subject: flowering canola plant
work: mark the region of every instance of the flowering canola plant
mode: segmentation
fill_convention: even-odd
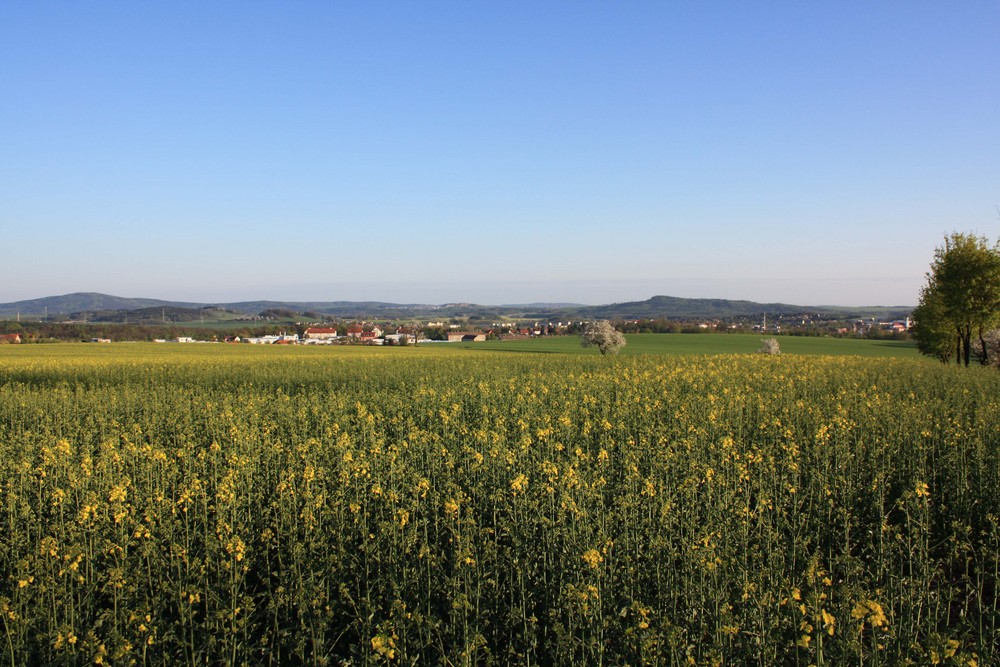
[[[1000,543],[1000,374],[952,369],[916,360],[767,356],[604,358],[419,349],[270,349],[211,346],[137,347],[10,346],[0,362],[0,664],[468,664],[798,665],[997,664],[1000,615],[997,602]]]

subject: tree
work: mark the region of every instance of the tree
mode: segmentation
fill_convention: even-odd
[[[588,325],[584,332],[580,334],[581,344],[584,348],[596,346],[602,355],[615,354],[626,345],[626,340],[623,334],[615,329],[608,320],[601,320]]]
[[[447,335],[443,327],[430,326],[423,329],[424,338],[434,341],[443,341],[447,340]]]
[[[761,339],[762,345],[758,352],[759,353],[769,355],[780,355],[780,346],[778,340],[772,337],[772,338]]]
[[[936,289],[929,276],[927,285],[922,289],[919,304],[911,314],[914,321],[911,332],[921,354],[933,357],[946,364],[961,353],[958,343],[959,339],[955,329],[946,318],[943,299],[940,290]]]
[[[934,259],[914,315],[916,323],[914,334],[921,352],[935,356],[944,361],[950,360],[953,350],[958,363],[968,366],[973,355],[983,364],[989,363],[989,348],[985,335],[1000,324],[1000,243],[991,248],[987,239],[970,234],[955,232],[945,238],[944,245],[936,249]]]

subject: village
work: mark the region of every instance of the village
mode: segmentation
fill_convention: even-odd
[[[393,326],[371,322],[351,324],[345,327],[309,326],[300,333],[283,333],[251,337],[227,336],[222,342],[231,343],[294,345],[375,345],[400,346],[424,344],[484,342],[490,340],[522,340],[547,336],[575,335],[584,329],[588,322],[535,323],[530,326],[522,326],[515,323],[494,323],[491,327],[474,328],[440,322],[428,322],[425,328],[410,326]],[[780,319],[753,325],[727,324],[716,322],[703,322],[681,326],[675,324],[668,330],[651,325],[654,321],[631,320],[613,323],[624,333],[755,333],[773,335],[821,335],[843,337],[903,337],[908,335],[912,325],[910,318],[902,320],[880,322],[873,320],[859,320],[818,328],[806,320],[783,325]],[[172,340],[159,339],[155,342],[173,342],[186,343],[203,342],[190,337],[180,337]]]
[[[491,322],[457,321],[419,323],[400,323],[372,321],[302,323],[288,320],[284,325],[236,332],[213,328],[189,327],[167,327],[141,337],[128,336],[129,331],[95,323],[75,326],[63,331],[39,329],[0,333],[0,345],[65,340],[99,343],[145,340],[160,343],[233,343],[263,345],[357,345],[398,346],[429,344],[524,340],[548,336],[576,335],[586,327],[588,321],[524,322],[505,321]],[[632,319],[613,321],[614,326],[623,333],[747,333],[775,335],[881,338],[907,338],[913,325],[910,318],[881,322],[873,318],[846,320],[783,316],[741,319],[737,321],[707,320],[686,322],[660,319]]]
[[[399,346],[436,343],[479,342],[536,337],[546,335],[566,335],[572,323],[562,323],[524,327],[513,323],[498,324],[486,329],[471,329],[460,325],[429,321],[425,327],[413,326],[395,326],[370,322],[362,322],[339,327],[325,326],[308,326],[301,332],[244,337],[230,336],[224,338],[225,343],[295,345],[380,345]],[[169,341],[160,338],[155,342],[198,342],[188,336]],[[574,325],[579,327],[585,324],[581,322]]]

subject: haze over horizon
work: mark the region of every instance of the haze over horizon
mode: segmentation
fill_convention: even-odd
[[[475,2],[404,4],[241,3],[225,1],[205,5],[97,3],[4,3],[0,9],[0,228],[3,232],[0,303],[80,292],[207,303],[249,300],[608,304],[664,295],[812,305],[913,305],[936,248],[953,229],[1000,237],[1000,128],[997,124],[1000,4],[994,2],[839,4],[639,3],[625,5],[555,2],[507,6]]]

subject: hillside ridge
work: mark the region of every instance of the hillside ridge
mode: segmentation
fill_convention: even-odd
[[[26,318],[91,319],[98,314],[155,309],[218,309],[250,315],[269,310],[285,310],[305,314],[312,313],[330,317],[362,319],[415,319],[452,317],[550,319],[610,319],[621,320],[644,319],[721,319],[762,315],[822,314],[849,317],[906,317],[912,306],[812,306],[714,298],[692,298],[658,295],[642,301],[631,301],[592,306],[564,303],[534,303],[519,305],[499,305],[464,303],[430,304],[411,303],[405,304],[376,301],[303,301],[255,300],[224,303],[218,302],[206,303],[123,297],[92,292],[78,292],[67,294],[0,304],[0,319]]]

